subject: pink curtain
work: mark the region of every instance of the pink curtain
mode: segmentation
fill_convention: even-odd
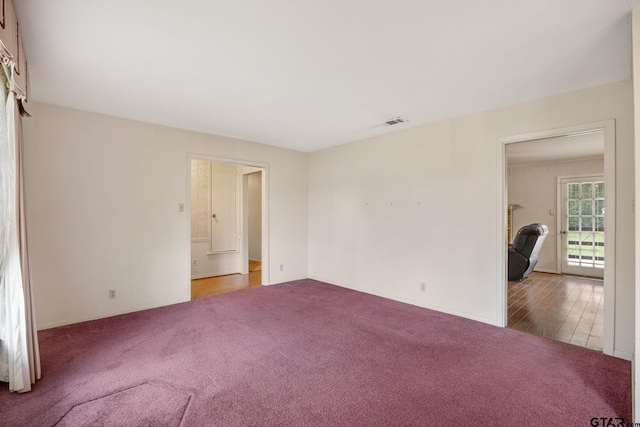
[[[30,276],[25,215],[22,127],[21,114],[26,114],[26,105],[28,94],[28,71],[12,0],[5,0],[0,11],[0,59],[2,63],[2,106],[0,110],[0,294],[0,381],[8,381],[10,391],[25,392],[31,390],[31,386],[40,376],[40,361],[35,316],[35,310]]]
[[[15,139],[16,153],[16,198],[18,234],[18,241],[20,252],[20,259],[22,279],[23,295],[25,303],[24,316],[26,334],[25,335],[28,369],[28,378],[25,374],[24,383],[28,385],[25,389],[18,391],[29,391],[33,383],[41,377],[40,357],[35,316],[35,306],[31,286],[29,260],[28,254],[25,206],[23,158],[22,120],[19,103],[14,100],[13,105],[13,118],[14,130],[13,135]]]

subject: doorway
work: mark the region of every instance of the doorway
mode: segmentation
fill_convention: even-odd
[[[258,171],[243,175],[243,204],[244,228],[247,232],[243,234],[244,241],[243,243],[246,253],[243,254],[243,268],[247,267],[247,273],[261,271],[262,259],[262,171]],[[246,272],[242,271],[243,275]]]
[[[519,218],[532,211],[531,206],[510,198],[510,171],[508,167],[507,150],[522,143],[535,151],[535,147],[551,144],[555,154],[563,155],[566,145],[557,145],[558,139],[575,140],[584,137],[600,135],[604,142],[603,175],[594,177],[579,176],[588,180],[573,182],[558,180],[556,191],[556,203],[544,205],[538,216],[525,218],[524,223],[540,222],[550,224],[550,231],[544,246],[556,252],[551,258],[540,258],[535,272],[518,284],[519,298],[523,298],[522,292],[532,292],[534,278],[544,285],[537,289],[541,311],[553,309],[552,292],[566,296],[571,293],[567,298],[584,305],[581,314],[593,309],[594,316],[584,319],[566,318],[568,324],[561,331],[549,332],[549,323],[538,329],[544,331],[543,335],[567,342],[567,327],[575,328],[574,332],[578,330],[577,325],[582,320],[580,329],[590,328],[595,332],[600,327],[602,338],[602,352],[613,355],[615,278],[615,121],[605,121],[595,123],[507,137],[498,139],[498,147],[504,173],[500,178],[502,193],[500,200],[500,213],[503,230],[500,234],[499,252],[503,255],[500,260],[500,275],[505,286],[500,296],[500,315],[504,326],[509,326],[510,297],[514,296],[514,291],[507,280],[507,244],[509,240],[507,213],[510,204],[516,224]],[[560,260],[565,258],[569,260],[566,264],[592,264],[589,277],[566,276],[569,271],[563,271]],[[567,277],[577,278],[570,283],[574,290],[566,291],[560,279]],[[522,299],[519,304],[531,313],[533,300]],[[603,191],[606,182],[606,197],[595,196],[594,187],[598,182],[598,191]],[[567,185],[565,191],[574,191],[563,199],[561,193],[563,184]],[[563,214],[562,203],[571,204],[571,211]],[[581,173],[558,173],[569,179]],[[585,183],[584,196],[575,190]],[[598,311],[601,319],[599,324],[593,318]],[[602,272],[604,280],[592,278]],[[604,260],[612,268],[604,268]],[[601,213],[595,211],[596,201]],[[526,321],[530,321],[533,315],[529,314]],[[519,231],[515,225],[513,235]],[[570,182],[578,186],[569,187]],[[568,312],[566,316],[576,316]],[[573,270],[571,274],[580,274]],[[590,321],[590,326],[583,326]]]
[[[266,165],[202,156],[191,155],[189,159],[189,192],[191,196],[189,201],[190,252],[191,275],[190,280],[191,299],[267,284],[268,280],[268,260],[267,183],[268,175]]]

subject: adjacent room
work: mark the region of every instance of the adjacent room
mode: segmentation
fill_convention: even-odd
[[[594,421],[636,422],[638,370],[631,371],[638,349],[637,246],[640,241],[635,210],[640,117],[640,0],[430,2],[309,1],[111,2],[8,0],[3,3],[0,39],[3,84],[0,118],[0,424],[32,426],[460,425],[594,425]]]
[[[192,158],[190,167],[191,257],[191,299],[262,285],[262,240],[263,221],[267,213],[263,205],[263,168],[234,163],[196,158]],[[268,244],[263,250],[268,253]]]
[[[615,188],[607,189],[605,175],[605,148],[604,133],[598,129],[585,132],[506,145],[508,196],[508,240],[512,247],[509,251],[508,298],[508,327],[522,331],[603,352],[604,312],[604,273],[607,264],[615,265],[615,260],[605,261],[606,228],[605,223],[605,195],[615,198]],[[615,200],[610,203],[615,210]]]

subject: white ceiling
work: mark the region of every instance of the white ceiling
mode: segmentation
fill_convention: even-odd
[[[640,0],[541,0],[443,1],[407,0],[383,1],[357,0],[187,0],[180,2],[164,0],[14,0],[30,68],[32,100],[153,123],[250,140],[308,152],[399,129],[569,91],[631,78],[630,11]],[[390,128],[377,124],[400,114],[410,121]]]
[[[508,167],[530,164],[553,162],[576,160],[601,157],[604,157],[604,132],[599,132],[558,137],[514,143],[506,145],[506,151],[507,163]]]

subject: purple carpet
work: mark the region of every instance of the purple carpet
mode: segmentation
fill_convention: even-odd
[[[260,287],[196,300],[191,302],[47,330],[40,333],[43,377],[30,393],[18,394],[0,391],[0,425],[7,426],[406,426],[523,426],[590,425],[590,418],[622,418],[631,423],[631,363],[589,350],[309,280],[304,280],[268,287]]]

